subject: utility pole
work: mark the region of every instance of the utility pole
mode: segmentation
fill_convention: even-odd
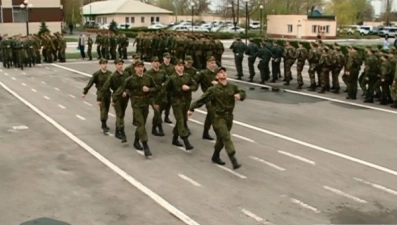
[[[386,0],[386,5],[385,20],[386,26],[389,26],[390,25],[390,21],[391,17],[390,19],[392,9],[392,5],[393,1],[391,0]]]

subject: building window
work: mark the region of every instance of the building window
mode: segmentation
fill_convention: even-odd
[[[141,17],[141,23],[145,23],[145,17]]]
[[[129,22],[130,17],[129,19],[129,17],[125,17],[125,23],[128,24]]]
[[[156,17],[156,22],[160,22],[160,17]]]
[[[317,25],[313,25],[312,28],[312,33],[317,33]]]
[[[16,23],[22,23],[26,22],[26,12],[23,8],[22,10],[19,6],[14,6],[13,9],[13,22]]]
[[[293,25],[289,24],[287,25],[288,31],[288,33],[292,33],[293,31]]]
[[[101,20],[102,18],[101,17],[97,17],[96,20],[97,23],[100,24],[101,24]]]
[[[102,20],[103,24],[107,24],[107,17],[102,17]]]
[[[131,17],[131,23],[135,23],[135,17]]]
[[[151,24],[153,24],[155,20],[155,17],[151,17]]]
[[[324,31],[325,33],[329,33],[330,27],[329,25],[325,26],[324,27]]]

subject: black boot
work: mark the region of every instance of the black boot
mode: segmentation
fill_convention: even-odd
[[[157,130],[157,126],[153,125],[152,128],[152,134],[155,136],[160,136],[160,134]]]
[[[109,132],[109,128],[106,123],[106,120],[103,120],[101,121],[102,125],[101,127],[104,133]]]
[[[121,142],[122,143],[128,142],[127,141],[126,136],[124,131],[124,127],[122,128],[120,128]]]
[[[320,91],[317,93],[325,93],[326,92],[326,88],[324,87],[322,87]]]
[[[140,144],[139,139],[139,137],[135,137],[135,139],[133,145],[136,150],[143,150],[143,148]]]
[[[394,101],[392,105],[389,107],[393,108],[397,108],[397,101]]]
[[[341,88],[337,87],[333,90],[335,91],[332,91],[332,93],[339,94],[340,93],[340,89]]]
[[[194,148],[190,143],[188,139],[188,137],[182,137],[183,143],[184,141],[185,149],[188,150],[192,150]]]
[[[133,126],[137,126],[137,122],[134,117],[133,120],[132,124]]]
[[[121,139],[122,139],[122,136],[121,136],[119,128],[116,127],[115,136],[116,138]]]
[[[174,135],[173,137],[172,144],[173,145],[180,147],[183,147],[183,144],[180,143],[178,139],[178,135]]]
[[[145,157],[149,157],[153,155],[152,154],[149,148],[147,141],[146,141],[144,142],[143,143],[143,148]]]
[[[158,127],[159,135],[160,136],[165,136],[163,129],[162,124],[161,124],[156,127]]]
[[[169,118],[169,115],[165,115],[164,122],[167,123],[172,124],[172,122]]]
[[[212,158],[212,162],[219,165],[224,165],[227,164],[223,161],[222,160],[220,157],[220,150],[214,150]]]
[[[203,133],[203,134],[202,138],[208,140],[214,140],[214,138],[213,138],[209,135],[209,131],[204,130]]]
[[[233,166],[233,169],[237,169],[241,167],[241,164],[238,163],[236,158],[235,157],[235,152],[234,152],[230,154],[228,154],[228,155],[230,159]]]

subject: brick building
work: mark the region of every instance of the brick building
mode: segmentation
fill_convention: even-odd
[[[28,2],[31,6],[28,10],[29,32],[32,33],[37,33],[39,29],[41,21],[45,21],[48,27],[51,32],[60,32],[63,19],[63,13],[61,4],[61,0],[28,0]],[[26,35],[26,9],[21,9],[20,5],[25,1],[23,0],[0,0],[0,35],[6,34],[11,35],[19,34]]]

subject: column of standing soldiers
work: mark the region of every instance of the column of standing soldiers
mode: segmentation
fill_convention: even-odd
[[[55,61],[64,62],[66,61],[65,55],[66,45],[66,41],[61,33],[55,33],[52,35],[48,33],[44,33],[39,36],[38,34],[31,34],[27,36],[17,35],[10,37],[4,34],[0,43],[0,51],[2,56],[3,66],[5,68],[19,68],[23,70],[25,66],[26,67],[31,67],[36,65],[42,63],[42,61],[51,63]]]
[[[124,59],[113,60],[117,71],[112,72],[107,69],[107,59],[99,59],[100,69],[95,72],[83,91],[83,99],[94,84],[97,89],[97,100],[100,110],[101,128],[105,134],[110,130],[107,123],[110,104],[114,107],[116,113],[115,136],[123,143],[127,142],[125,130],[126,125],[124,120],[128,102],[131,102],[133,114],[133,124],[136,128],[133,145],[136,150],[142,151],[147,158],[152,156],[148,143],[148,137],[145,126],[149,115],[149,107],[153,108],[152,128],[151,133],[156,136],[164,136],[162,113],[164,112],[164,122],[173,123],[169,118],[169,110],[172,108],[176,123],[172,132],[172,145],[183,147],[188,151],[194,149],[189,140],[191,132],[188,126],[188,114],[205,104],[207,112],[202,139],[214,140],[209,133],[212,126],[216,136],[216,142],[212,159],[215,164],[226,165],[221,159],[219,154],[224,146],[235,170],[241,166],[235,156],[235,149],[230,136],[230,131],[232,127],[234,105],[236,100],[245,100],[245,91],[232,84],[228,84],[216,91],[212,90],[219,84],[218,75],[225,79],[226,68],[218,66],[221,56],[210,55],[214,50],[208,50],[205,58],[203,69],[195,69],[194,55],[178,55],[183,58],[172,57],[178,53],[178,39],[172,41],[168,53],[162,50],[150,52],[141,47],[145,42],[141,34],[140,39],[136,40],[136,44],[140,46],[138,52],[144,55],[134,54],[132,64],[124,68]],[[200,85],[205,94],[197,101],[192,103],[192,92],[196,91]],[[142,58],[148,59],[149,55],[152,68],[146,72]],[[156,55],[163,51],[161,57]],[[206,37],[199,37],[206,41]],[[209,43],[214,43],[209,38]],[[180,38],[178,34],[174,38]],[[170,62],[174,59],[174,63]]]
[[[356,100],[359,86],[363,92],[364,102],[369,103],[374,103],[374,99],[377,99],[381,105],[391,104],[391,108],[397,108],[397,76],[396,72],[397,60],[397,54],[396,49],[382,50],[379,46],[378,48],[366,47],[363,54],[357,46],[347,46],[348,51],[345,55],[341,50],[341,47],[336,43],[330,48],[320,40],[310,43],[310,50],[305,49],[303,41],[298,43],[298,48],[293,47],[289,41],[285,41],[284,46],[279,46],[277,42],[273,41],[263,40],[258,47],[251,38],[247,46],[238,37],[230,47],[234,54],[237,73],[237,78],[240,79],[244,76],[242,66],[244,54],[248,55],[249,81],[252,82],[255,75],[254,65],[256,58],[260,59],[258,66],[261,79],[260,83],[263,84],[267,81],[274,83],[281,77],[281,72],[280,65],[283,60],[284,84],[288,86],[293,79],[291,70],[293,65],[296,64],[297,77],[297,89],[302,89],[304,84],[303,75],[303,70],[306,62],[308,66],[308,74],[310,82],[308,85],[308,91],[317,91],[321,93],[331,92],[337,94],[341,91],[347,94],[346,99]],[[340,83],[340,76],[347,89],[341,90]]]

